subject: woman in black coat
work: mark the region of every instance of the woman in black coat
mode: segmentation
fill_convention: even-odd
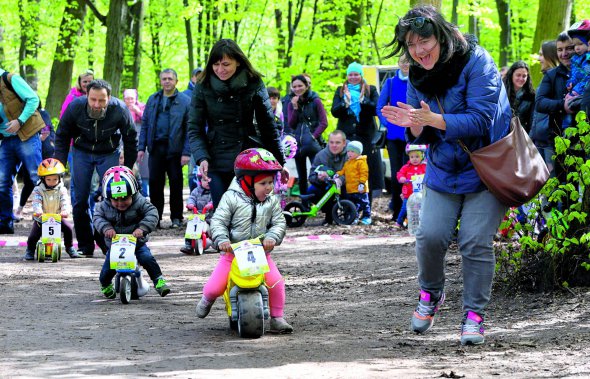
[[[248,59],[236,43],[229,39],[222,39],[213,46],[205,69],[199,76],[194,89],[189,113],[188,132],[192,154],[200,168],[204,180],[209,181],[213,204],[217,206],[223,194],[229,186],[234,176],[234,160],[241,151],[254,147],[262,147],[268,150],[284,165],[279,132],[274,121],[274,116],[267,91],[259,73],[252,66]]]
[[[382,190],[384,186],[384,181],[380,153],[376,147],[374,141],[377,131],[377,127],[375,122],[376,108],[379,98],[379,94],[374,85],[368,85],[362,76],[362,67],[359,63],[353,62],[347,67],[347,79],[342,86],[338,87],[334,96],[331,110],[331,114],[338,119],[337,130],[342,130],[346,135],[348,141],[360,141],[363,145],[363,155],[366,155],[369,168],[369,197],[374,190]]]
[[[523,61],[516,61],[510,67],[503,81],[505,86],[511,107],[515,116],[518,116],[522,126],[528,133],[531,129],[535,99],[535,90],[532,84],[528,65]]]

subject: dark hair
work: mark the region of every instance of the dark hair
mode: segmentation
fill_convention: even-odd
[[[557,35],[556,42],[564,42],[571,41],[571,39],[567,32],[566,31],[562,31],[558,36]]]
[[[529,67],[525,62],[521,60],[513,63],[508,70],[504,78],[504,84],[508,95],[509,101],[511,106],[513,106],[516,98],[516,93],[513,82],[512,77],[515,71],[522,68],[526,69],[527,73],[527,79],[522,89],[526,95],[535,94],[535,91],[531,81],[530,71]]]
[[[270,98],[271,97],[280,98],[280,94],[279,90],[275,87],[267,87],[267,92]]]
[[[557,53],[556,41],[552,40],[542,42],[541,48],[541,52],[544,59],[546,63],[546,68],[540,67],[545,71],[558,66],[559,65],[559,61]]]
[[[165,73],[171,73],[173,74],[175,79],[179,79],[178,78],[177,72],[174,69],[170,68],[166,68],[161,71],[159,75],[160,76]]]
[[[101,90],[99,89],[104,89],[107,91],[107,95],[110,96],[111,94],[112,88],[110,84],[106,81],[102,79],[95,79],[88,84],[87,88],[87,92],[88,94],[91,89]]]
[[[415,34],[427,38],[434,35],[440,46],[440,56],[439,61],[443,63],[449,61],[454,54],[465,55],[469,49],[469,45],[467,41],[456,25],[446,21],[434,6],[418,6],[408,11],[405,16],[401,18],[395,28],[395,35],[392,41],[384,47],[392,47],[392,52],[384,58],[396,56],[403,53],[412,65],[418,65],[410,55],[406,40],[407,33]],[[416,22],[416,18],[424,18],[424,22],[420,25]]]
[[[236,42],[230,39],[222,39],[217,41],[210,51],[208,60],[204,70],[197,79],[197,82],[202,83],[209,83],[212,75],[215,75],[213,71],[213,64],[220,61],[225,57],[228,57],[237,61],[239,65],[237,72],[241,70],[245,70],[251,78],[261,79],[262,75],[254,69],[252,65],[246,56],[237,44]]]
[[[309,88],[309,83],[306,77],[301,74],[290,77],[292,78],[291,79],[291,83],[292,83],[296,80],[298,80],[305,84],[307,88],[308,86]]]

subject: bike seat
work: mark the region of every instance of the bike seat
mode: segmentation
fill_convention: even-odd
[[[313,194],[303,194],[299,195],[299,196],[302,201],[308,201],[314,198],[315,195]]]

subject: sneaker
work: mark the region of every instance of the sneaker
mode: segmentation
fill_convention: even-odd
[[[78,250],[76,253],[78,257],[83,257],[92,258],[94,251],[86,252],[82,250]]]
[[[14,216],[13,219],[17,222],[21,221],[23,217],[23,208],[22,206],[18,206],[14,212]]]
[[[181,249],[180,247],[180,251],[185,254],[189,255],[193,255],[194,253],[194,251],[191,245],[189,244],[185,244]]]
[[[182,226],[182,223],[180,219],[173,219],[172,221],[171,228],[175,228],[174,229],[178,228]]]
[[[27,261],[31,261],[35,259],[34,256],[34,251],[29,250],[27,249],[23,258],[23,260]]]
[[[432,299],[432,294],[421,289],[418,305],[413,315],[411,322],[411,330],[417,333],[424,333],[432,327],[434,322],[434,317],[444,302],[445,296],[444,291],[441,295],[439,299]]]
[[[289,334],[293,332],[293,329],[291,325],[287,323],[285,319],[282,317],[273,317],[270,321],[270,332],[282,334]]]
[[[371,225],[372,221],[370,217],[365,217],[360,219],[360,224],[365,225]]]
[[[203,296],[200,300],[196,307],[196,311],[197,317],[201,318],[205,318],[209,313],[214,302],[215,301],[210,301],[208,300]]]
[[[112,283],[107,286],[105,286],[101,287],[101,291],[104,296],[109,299],[115,299],[116,297],[116,293]]]
[[[165,297],[166,295],[170,293],[170,289],[165,279],[161,278],[160,279],[159,278],[155,287],[156,291],[160,294],[161,297]]]
[[[70,248],[66,248],[66,252],[69,256],[71,258],[80,258],[77,251],[72,247],[68,247]]]
[[[484,343],[484,336],[483,317],[476,313],[471,311],[468,311],[462,324],[461,331],[461,345],[479,345]]]

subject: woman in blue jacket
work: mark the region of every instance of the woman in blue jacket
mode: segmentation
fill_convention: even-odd
[[[461,344],[480,344],[484,342],[483,320],[490,297],[495,264],[492,242],[502,218],[507,210],[487,189],[478,176],[467,153],[458,144],[459,139],[472,151],[490,144],[508,133],[511,116],[510,105],[497,68],[489,54],[478,45],[475,37],[462,35],[456,26],[448,22],[432,6],[421,6],[411,10],[401,19],[396,27],[391,56],[403,53],[411,62],[406,102],[383,108],[382,113],[390,122],[406,127],[406,136],[412,144],[429,144],[427,165],[420,225],[416,235],[416,247],[420,293],[418,305],[411,320],[411,329],[418,333],[424,333],[433,326],[434,316],[443,302],[445,277],[444,269],[445,253],[459,220],[458,243],[463,265],[463,316],[461,335]]]
[[[405,137],[405,128],[391,123],[383,116],[381,109],[386,105],[395,105],[399,101],[405,103],[407,88],[409,69],[409,62],[405,56],[401,56],[398,61],[399,68],[393,77],[386,80],[381,92],[377,106],[377,115],[382,125],[385,125],[387,129],[386,145],[389,157],[391,176],[391,190],[392,198],[389,207],[393,213],[392,220],[395,221],[401,209],[403,201],[400,195],[402,187],[400,183],[395,179],[395,175],[407,161],[405,151],[406,142]]]

